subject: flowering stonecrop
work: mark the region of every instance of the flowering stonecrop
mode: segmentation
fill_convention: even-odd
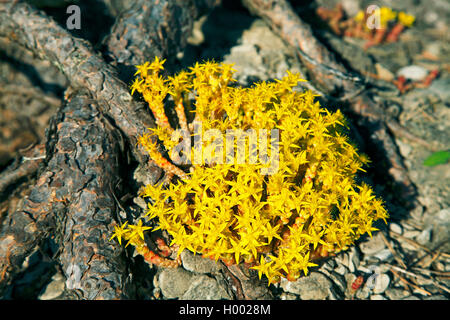
[[[378,12],[379,14],[379,20],[380,26],[378,26],[382,28],[386,28],[390,25],[388,24],[397,22],[405,27],[411,27],[415,20],[415,17],[404,12],[403,11],[397,12],[388,7],[381,7]],[[358,22],[363,22],[366,26],[368,15],[363,11],[361,10],[355,15],[354,20]],[[368,31],[370,29],[365,29]]]
[[[348,249],[362,234],[374,232],[373,222],[388,217],[381,200],[375,197],[370,187],[355,181],[356,174],[368,160],[366,156],[360,155],[344,134],[345,120],[340,111],[332,113],[320,106],[311,91],[298,92],[293,90],[301,80],[298,75],[287,72],[287,76],[274,82],[260,82],[247,89],[232,84],[234,71],[231,65],[212,62],[198,63],[188,71],[183,71],[172,77],[163,78],[160,74],[164,62],[157,58],[152,62],[137,66],[136,78],[130,90],[141,93],[156,119],[157,127],[139,137],[139,142],[148,152],[155,163],[165,170],[166,176],[160,183],[143,187],[139,195],[151,199],[146,215],[147,219],[155,219],[158,229],[165,230],[171,237],[171,246],[176,246],[179,254],[185,249],[228,264],[245,263],[258,272],[260,278],[264,274],[272,284],[282,277],[293,280],[308,272],[308,267],[315,266],[314,259]],[[268,158],[276,162],[277,170],[264,174],[268,161],[252,161],[250,152],[246,152],[244,163],[216,157],[213,161],[194,162],[189,166],[177,166],[169,154],[182,138],[171,139],[176,131],[187,130],[193,136],[193,123],[201,123],[203,132],[210,130],[223,134],[232,129],[277,130],[279,139],[277,144],[268,143]],[[148,254],[143,237],[143,228],[141,221],[135,226],[126,224],[116,228],[115,236],[120,241],[122,237],[138,249],[138,253]],[[226,148],[228,141],[217,139],[202,148],[204,161],[211,149]],[[170,106],[174,108],[177,119],[171,124],[164,110]],[[190,142],[192,154],[198,152]]]

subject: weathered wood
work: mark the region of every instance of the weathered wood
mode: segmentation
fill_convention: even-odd
[[[66,30],[60,26],[51,18],[23,2],[0,3],[0,34],[16,41],[29,49],[39,57],[56,65],[67,77],[74,88],[82,88],[88,91],[96,101],[101,102],[101,112],[111,117],[116,125],[130,141],[134,156],[140,161],[146,161],[147,157],[136,146],[136,137],[144,132],[146,128],[153,126],[153,121],[150,115],[143,111],[146,106],[133,100],[126,84],[119,79],[113,67],[107,64],[100,55],[96,53],[87,41],[74,37]]]
[[[61,252],[59,256],[63,270],[67,278],[66,286],[70,289],[77,289],[81,298],[118,298],[128,295],[124,292],[125,266],[123,260],[119,258],[124,249],[116,243],[108,241],[113,227],[115,206],[113,197],[110,192],[110,186],[115,184],[119,174],[119,158],[122,151],[119,147],[117,130],[113,130],[107,119],[103,117],[94,101],[91,97],[85,94],[77,94],[64,106],[52,120],[52,124],[47,135],[48,141],[46,167],[20,209],[7,217],[0,234],[0,294],[11,282],[15,274],[20,271],[24,259],[36,249],[45,237],[54,236],[60,237]]]
[[[19,209],[7,216],[0,232],[0,297],[21,269],[24,261],[46,237],[57,235],[60,246],[59,262],[67,278],[66,287],[77,293],[71,296],[88,299],[109,299],[131,297],[131,286],[127,285],[122,246],[109,241],[114,223],[115,211],[114,195],[110,193],[120,176],[119,160],[124,154],[120,141],[125,136],[137,161],[145,164],[149,158],[136,145],[136,138],[148,127],[153,127],[153,121],[144,105],[132,99],[127,86],[117,75],[113,67],[109,65],[96,53],[88,42],[74,37],[42,12],[37,11],[25,2],[0,3],[0,34],[25,46],[38,56],[53,63],[67,76],[75,92],[80,89],[83,93],[69,94],[65,105],[53,119],[47,134],[47,142],[45,166],[30,194]],[[213,7],[218,1],[207,0],[195,2],[166,0],[148,4],[144,1],[137,1],[142,6],[135,6],[126,13],[128,17],[117,23],[112,34],[107,42],[114,61],[130,64],[152,59],[154,55],[171,54],[172,50],[183,50],[194,19],[206,9]],[[134,19],[138,19],[138,33],[124,31]],[[124,38],[130,47],[123,48],[113,43]],[[173,28],[171,37],[165,38],[163,28]],[[148,34],[155,41],[146,43],[144,33]],[[125,50],[131,55],[125,60],[120,50]],[[163,19],[152,20],[161,12]],[[8,176],[6,183],[12,181]]]
[[[177,64],[177,54],[182,53],[187,44],[187,39],[192,30],[194,21],[200,16],[207,13],[213,8],[220,4],[220,0],[202,0],[198,1],[188,0],[156,1],[137,0],[129,9],[120,14],[113,27],[110,34],[105,40],[105,54],[113,60],[113,64],[121,64],[127,66],[132,66],[141,64],[145,61],[153,60],[155,56],[167,58],[166,64],[170,67]]]

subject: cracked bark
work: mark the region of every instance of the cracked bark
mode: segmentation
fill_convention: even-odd
[[[119,149],[119,139],[125,137],[130,145],[135,159],[142,164],[148,162],[148,157],[136,147],[136,137],[148,127],[153,127],[153,121],[143,104],[133,101],[125,83],[119,79],[113,67],[105,62],[86,41],[73,37],[49,17],[23,2],[0,3],[0,34],[16,41],[40,57],[53,63],[66,75],[76,93],[68,97],[65,105],[54,118],[47,134],[47,157],[44,169],[20,208],[6,217],[0,232],[0,297],[22,269],[23,262],[40,244],[44,239],[56,233],[60,244],[59,261],[67,278],[66,287],[76,292],[75,297],[86,299],[109,299],[130,297],[131,291],[128,285],[122,247],[115,243],[108,241],[112,231],[116,209],[111,189],[116,183],[115,177],[119,177],[119,157],[124,151]],[[142,11],[159,12],[165,19],[158,19],[164,26],[186,31],[161,43],[159,47],[167,55],[171,49],[182,50],[195,16],[218,1],[189,2],[173,1],[168,0],[130,9],[130,15],[141,16]],[[152,29],[153,20],[148,16],[140,22],[138,31],[127,38],[128,43],[142,41],[141,36],[147,32],[151,35],[163,29]],[[149,50],[133,54],[136,47],[127,50],[140,59],[151,59]],[[151,50],[155,42],[147,44],[144,48]],[[123,25],[119,23],[115,30],[122,30]],[[117,31],[110,38],[117,36]]]
[[[114,201],[108,187],[115,183],[119,173],[119,158],[120,154],[117,131],[111,130],[111,126],[98,110],[98,106],[87,94],[76,94],[58,113],[53,119],[48,133],[49,143],[47,150],[49,156],[46,161],[46,168],[39,176],[37,182],[19,210],[8,216],[0,235],[0,268],[1,272],[0,291],[10,284],[15,273],[19,272],[26,257],[36,249],[44,238],[55,234],[60,235],[61,252],[59,258],[67,280],[66,285],[68,289],[78,290],[80,297],[89,299],[96,298],[112,299],[127,296],[125,286],[125,265],[120,257],[123,250],[118,244],[107,240],[114,221]]]

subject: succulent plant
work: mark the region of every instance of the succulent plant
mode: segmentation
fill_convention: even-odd
[[[308,273],[308,268],[316,265],[313,260],[348,249],[362,234],[374,232],[373,221],[389,217],[380,198],[376,198],[370,186],[356,183],[356,175],[369,160],[366,156],[358,153],[345,134],[346,122],[340,110],[333,113],[321,107],[312,91],[299,91],[293,90],[301,80],[298,75],[288,72],[283,79],[272,82],[260,82],[247,89],[234,84],[232,65],[208,61],[194,66],[171,77],[164,78],[160,74],[164,62],[157,58],[151,63],[147,62],[137,67],[136,78],[131,88],[133,94],[136,90],[147,102],[156,120],[157,127],[139,137],[139,142],[148,152],[153,161],[166,172],[163,182],[141,188],[140,195],[151,200],[146,213],[146,219],[155,219],[158,229],[165,230],[171,237],[171,245],[178,248],[178,256],[185,249],[228,264],[244,263],[269,279],[269,284],[279,281],[282,276],[292,281]],[[139,220],[139,225],[125,225],[117,227],[113,237],[123,238],[145,257],[149,252],[144,240],[144,228]],[[170,121],[165,110],[171,106],[175,110],[177,121]],[[165,265],[176,265],[164,257]]]

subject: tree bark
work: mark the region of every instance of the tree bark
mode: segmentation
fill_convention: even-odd
[[[21,207],[7,216],[0,232],[0,298],[22,268],[24,260],[37,249],[44,239],[56,235],[60,246],[59,261],[67,278],[66,287],[82,299],[114,299],[132,297],[132,291],[128,281],[122,246],[110,241],[116,210],[112,190],[120,176],[119,161],[126,151],[118,146],[124,145],[124,139],[138,162],[147,163],[150,159],[136,144],[136,138],[155,123],[143,104],[133,100],[125,83],[119,79],[113,67],[107,64],[88,42],[74,37],[42,12],[36,10],[26,3],[14,1],[0,4],[0,34],[16,41],[29,49],[36,55],[53,63],[67,76],[75,93],[66,97],[65,105],[53,119],[47,134],[47,142],[45,166],[35,185]],[[116,61],[134,63],[152,59],[154,55],[170,54],[172,50],[183,50],[195,17],[218,1],[186,2],[167,0],[145,5],[144,0],[129,10],[128,16],[140,17],[139,32],[123,33],[123,23],[131,23],[126,19],[117,24],[110,38],[109,44],[125,35],[130,46],[126,50],[135,61],[121,58],[120,47],[114,45],[109,52]],[[166,28],[174,27],[176,35],[158,44],[159,51],[154,49],[155,43],[163,39],[162,25]],[[166,19],[158,19],[161,25],[154,27],[152,16],[146,16],[143,12],[155,14],[161,11]],[[156,41],[142,44],[142,33],[147,33]],[[142,45],[142,53],[137,49]],[[133,45],[134,40],[140,45]]]

